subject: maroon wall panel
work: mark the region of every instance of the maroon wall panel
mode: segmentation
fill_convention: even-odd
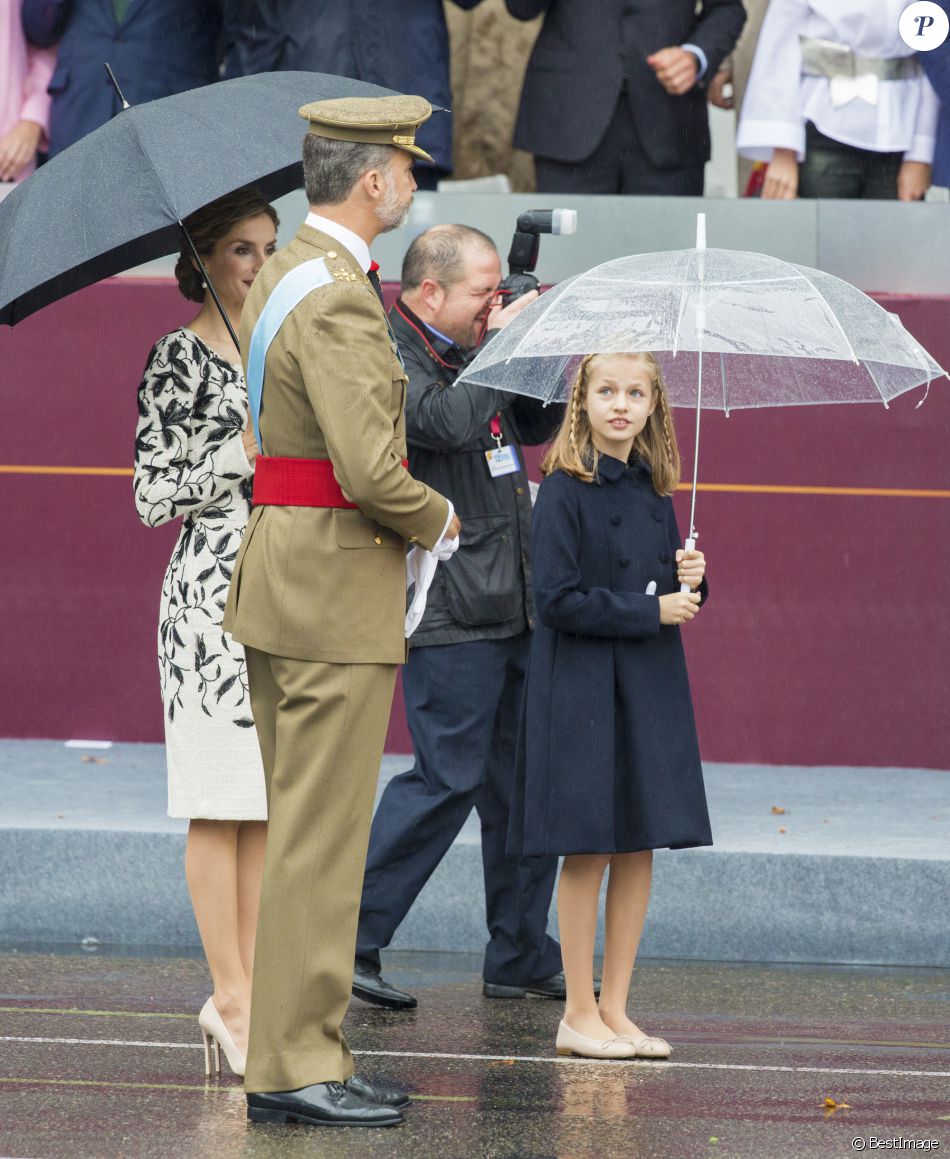
[[[950,534],[950,499],[913,497],[708,491],[700,495],[696,522],[709,563],[712,600],[685,633],[705,758],[773,763],[898,765],[950,768],[947,689],[948,612],[943,571]],[[157,741],[163,736],[154,647],[159,589],[177,529],[146,530],[135,517],[129,475],[0,473],[0,590],[3,596],[0,660],[0,732],[2,736]],[[0,333],[0,466],[126,468],[131,464],[136,390],[150,345],[158,336],[189,318],[192,310],[170,282],[126,279],[102,282]],[[950,384],[941,380],[922,409],[914,409],[920,392],[891,405],[787,409],[704,416],[701,480],[705,483],[949,491]],[[950,364],[950,302],[940,299],[884,298],[942,365]],[[401,703],[396,701],[388,750],[409,750]],[[686,412],[676,412],[688,477],[693,424]],[[676,498],[682,526],[688,518],[687,494]]]

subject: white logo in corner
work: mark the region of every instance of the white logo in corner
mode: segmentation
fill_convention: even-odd
[[[947,39],[950,29],[950,19],[943,8],[930,0],[919,0],[904,9],[899,19],[899,31],[904,43],[916,51],[926,52],[940,47]]]

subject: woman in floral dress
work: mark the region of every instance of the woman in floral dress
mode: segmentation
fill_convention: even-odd
[[[266,832],[266,806],[263,767],[251,713],[243,648],[220,628],[231,572],[250,509],[251,483],[258,448],[247,422],[247,400],[239,353],[191,257],[183,251],[175,269],[183,296],[203,305],[191,323],[160,338],[151,351],[138,396],[134,490],[139,517],[151,528],[183,517],[181,531],[164,579],[159,616],[158,653],[165,718],[169,815],[190,818],[185,865],[191,900],[215,988],[199,1017],[206,1048],[206,1069],[210,1069],[212,1041],[221,1045],[234,1072],[244,1074],[254,941]],[[257,190],[239,190],[197,211],[186,223],[236,333],[239,329],[242,307],[258,270],[276,248],[277,214]]]

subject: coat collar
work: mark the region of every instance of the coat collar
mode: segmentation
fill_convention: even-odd
[[[302,241],[328,251],[338,251],[343,258],[352,264],[353,269],[366,273],[370,264],[368,246],[351,231],[311,213],[298,230],[296,237]],[[316,222],[327,222],[325,228]]]
[[[418,335],[430,356],[434,353],[437,361],[442,360],[454,370],[460,370],[469,358],[468,354],[453,342],[432,331],[430,327],[411,310],[401,296],[395,304],[390,314],[395,315],[394,324],[401,328],[407,327]]]
[[[606,482],[613,483],[618,481],[627,476],[643,475],[649,479],[652,474],[647,464],[634,452],[626,464],[615,457],[601,453],[598,457],[597,470],[597,480],[602,483]]]

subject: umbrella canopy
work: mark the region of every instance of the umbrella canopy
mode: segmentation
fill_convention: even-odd
[[[350,96],[370,97],[392,95],[391,90],[348,78],[309,72],[273,72],[232,79],[130,108],[53,158],[0,202],[0,322],[12,325],[61,297],[113,274],[177,250],[182,242],[179,221],[205,204],[244,185],[255,184],[271,199],[302,185],[301,142],[306,128],[296,109],[310,101]]]
[[[557,285],[526,309],[491,341],[464,372],[460,379],[552,401],[565,400],[578,360],[587,353],[653,351],[658,357],[673,405],[696,407],[701,380],[701,407],[719,410],[839,402],[887,402],[945,372],[892,315],[851,284],[823,272],[753,252],[701,248],[630,256],[609,261]]]

